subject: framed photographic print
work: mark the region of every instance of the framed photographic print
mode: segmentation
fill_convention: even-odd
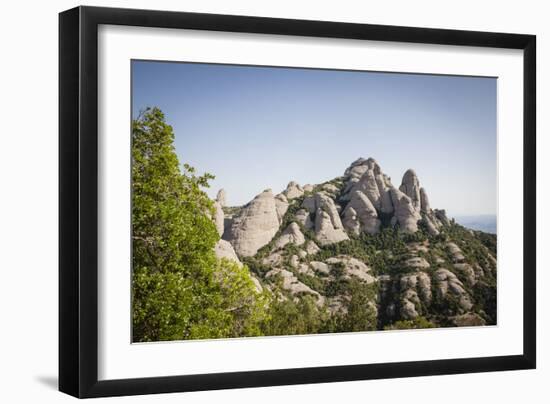
[[[60,13],[60,332],[59,389],[78,398],[478,372],[534,368],[536,363],[535,318],[535,117],[535,36],[526,35],[158,11],[80,7]]]

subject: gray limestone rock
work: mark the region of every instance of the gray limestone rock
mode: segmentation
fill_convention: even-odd
[[[322,274],[327,275],[330,273],[330,266],[325,263],[316,261],[312,261],[309,263],[312,269],[318,272]]]
[[[320,294],[298,280],[298,278],[291,272],[287,270],[279,268],[271,269],[266,275],[267,280],[268,279],[276,277],[280,277],[282,280],[282,288],[287,291],[292,295],[309,294],[314,296],[317,300],[317,304],[321,307],[324,303],[325,299]]]
[[[401,296],[401,312],[400,310],[401,315],[404,319],[409,320],[413,319],[419,316],[417,309],[418,306],[420,306],[420,300],[416,291],[411,289],[407,289]]]
[[[299,227],[296,223],[292,222],[282,233],[280,237],[276,240],[274,245],[274,249],[280,249],[290,243],[299,246],[305,242],[305,238]]]
[[[282,192],[286,195],[287,200],[288,199],[289,200],[302,196],[304,192],[304,189],[297,183],[293,181],[291,181],[287,186],[286,190]]]
[[[401,230],[407,233],[415,233],[418,229],[418,222],[421,218],[419,211],[414,206],[411,198],[401,191],[395,188],[391,188],[390,193],[394,210],[394,217]]]
[[[315,232],[316,238],[321,245],[327,245],[350,239],[345,232],[338,216],[338,221],[335,226],[335,222],[331,219],[331,215],[325,211],[320,208],[316,212],[315,227]]]
[[[377,211],[368,197],[360,191],[354,191],[350,201],[343,212],[344,217],[344,221],[343,223],[346,228],[356,234],[363,232],[370,234],[375,234],[379,232],[381,223],[378,217]]]
[[[421,206],[420,186],[418,178],[414,170],[410,169],[405,172],[402,181],[402,183],[399,189],[401,191],[411,199],[413,207],[417,210],[420,210]]]
[[[287,199],[284,194],[279,194],[275,196],[275,203],[277,215],[279,219],[280,224],[281,223],[289,205],[289,203]]]
[[[456,263],[460,263],[464,261],[465,259],[461,249],[453,242],[448,242],[446,245],[448,250],[452,257],[454,262]]]
[[[463,274],[467,281],[470,285],[474,285],[476,282],[476,275],[474,269],[470,264],[466,263],[457,263],[453,265],[453,267]]]
[[[314,224],[312,220],[311,221],[311,216],[309,212],[305,209],[300,209],[296,212],[295,217],[296,221],[301,224],[306,230],[310,230],[314,228]]]
[[[400,290],[403,292],[408,290],[412,290],[428,305],[431,301],[432,297],[431,284],[431,280],[428,274],[424,272],[415,272],[417,273],[407,274],[402,276],[400,280]]]
[[[370,274],[371,268],[361,261],[355,258],[345,255],[340,255],[338,256],[329,258],[326,262],[331,265],[339,264],[343,265],[344,271],[344,279],[350,279],[352,276],[368,284],[375,282],[376,278]]]
[[[416,269],[426,269],[430,267],[430,265],[426,259],[421,257],[411,257],[405,261],[405,265],[408,267]]]
[[[427,213],[431,212],[431,209],[428,196],[424,188],[420,188],[420,203],[421,211],[425,213]]]
[[[269,243],[278,230],[279,226],[279,219],[274,197],[271,190],[266,190],[257,196],[247,205],[242,210],[238,216],[233,219],[228,234],[228,239],[239,256],[254,256],[259,249]]]
[[[308,241],[305,248],[308,255],[313,255],[317,254],[320,250],[320,249],[312,240]]]
[[[447,217],[446,215],[446,211],[443,209],[434,209],[433,212],[436,217],[442,224],[442,225],[449,226],[451,222],[450,221]]]
[[[380,196],[380,210],[382,213],[389,214],[393,213],[394,209],[390,193],[391,183],[387,177],[382,174],[378,174],[375,176]]]
[[[223,207],[227,206],[226,203],[226,191],[222,188],[217,192],[216,201]]]
[[[214,250],[216,257],[220,259],[224,258],[227,259],[232,260],[236,262],[240,265],[242,264],[237,255],[232,245],[228,241],[220,239],[216,244]]]
[[[445,298],[449,292],[457,299],[462,310],[469,311],[473,306],[473,304],[461,281],[457,278],[455,274],[444,268],[440,268],[435,272],[434,277],[436,284],[436,290],[440,297]]]
[[[221,203],[215,200],[214,204],[215,212],[214,221],[219,235],[222,236],[224,233],[224,223],[225,219],[223,209]]]
[[[337,207],[333,199],[324,192],[319,192],[312,196],[304,198],[302,205],[309,213],[315,212],[315,217],[314,226],[316,237],[320,244],[325,245],[349,239],[349,238],[344,230],[338,211]]]

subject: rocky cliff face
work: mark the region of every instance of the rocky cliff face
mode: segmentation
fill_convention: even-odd
[[[496,239],[490,235],[465,229],[447,218],[445,211],[431,208],[427,192],[414,170],[408,169],[397,188],[373,158],[359,158],[344,170],[343,175],[321,184],[301,186],[292,180],[281,193],[274,195],[271,190],[263,191],[244,207],[225,207],[225,192],[220,191],[217,196],[215,223],[223,238],[217,246],[217,255],[244,262],[265,287],[271,291],[275,284],[283,288],[279,298],[298,300],[308,296],[314,299],[319,309],[333,315],[343,315],[352,300],[351,284],[360,283],[374,292],[369,305],[375,309],[379,329],[391,328],[404,322],[424,321],[435,326],[479,325],[496,323]]]

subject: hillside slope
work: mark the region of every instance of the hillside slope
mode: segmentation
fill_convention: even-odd
[[[427,193],[413,170],[406,170],[399,187],[395,187],[374,159],[360,158],[352,163],[341,176],[320,184],[302,186],[292,181],[284,191],[276,195],[269,189],[262,192],[246,205],[239,207],[225,207],[225,191],[220,191],[216,203],[216,225],[222,238],[216,247],[217,256],[234,260],[247,265],[258,289],[271,293],[277,301],[298,307],[297,314],[306,305],[310,311],[315,310],[322,323],[314,332],[337,332],[379,329],[490,325],[496,323],[496,235],[469,230],[448,219],[444,210],[431,209]],[[267,333],[278,334],[277,326]],[[305,328],[298,327],[296,333],[302,333]]]

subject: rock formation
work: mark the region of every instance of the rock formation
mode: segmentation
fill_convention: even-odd
[[[226,205],[226,193],[224,189],[220,189],[217,194],[216,199],[216,200],[220,205],[221,207],[225,207]]]
[[[338,216],[332,216],[324,210],[319,207],[316,212],[315,227],[315,232],[316,238],[321,245],[332,244],[349,239]]]
[[[288,200],[287,199],[284,194],[279,194],[275,196],[275,202],[277,214],[280,223],[282,220],[288,208],[289,204]]]
[[[220,239],[216,244],[214,249],[216,257],[221,259],[223,258],[235,261],[240,265],[242,264],[237,255],[232,245],[226,240]]]
[[[253,270],[256,289],[274,293],[277,299],[298,302],[306,296],[314,297],[319,311],[327,310],[327,315],[345,316],[352,301],[350,285],[359,285],[371,291],[366,305],[373,308],[380,328],[402,320],[431,322],[439,326],[496,324],[495,296],[497,267],[495,239],[494,248],[475,232],[462,228],[447,218],[445,210],[431,208],[428,194],[413,169],[405,171],[398,189],[374,159],[358,158],[346,169],[343,175],[318,184],[301,186],[292,180],[281,193],[274,196],[270,190],[263,191],[245,206],[226,208],[224,216],[225,191],[220,190],[214,203],[215,213],[213,220],[222,239],[215,246],[216,257],[247,263]]]
[[[282,233],[280,237],[276,240],[274,245],[274,249],[278,249],[282,248],[288,244],[291,243],[297,246],[301,245],[305,242],[305,238],[301,231],[299,227],[296,223],[292,222]]]
[[[350,231],[357,235],[361,232],[365,232],[373,235],[379,231],[381,223],[378,217],[377,211],[369,198],[362,192],[357,190],[353,192],[351,199],[343,212],[344,220],[344,226]]]
[[[416,210],[420,210],[421,206],[420,187],[418,178],[414,170],[410,169],[405,172],[403,177],[402,182],[399,188],[400,192],[401,191],[410,198],[413,206]]]
[[[220,236],[222,236],[224,232],[224,221],[225,219],[223,210],[222,205],[217,201],[215,202],[214,203],[215,213],[214,220],[216,227],[217,230]]]
[[[320,294],[298,280],[296,276],[291,272],[287,270],[279,268],[275,268],[266,274],[266,278],[270,278],[279,277],[282,279],[282,288],[290,293],[291,295],[308,294],[316,297],[318,305],[323,305],[324,299]]]
[[[456,298],[461,309],[467,311],[471,309],[473,305],[469,296],[464,287],[463,283],[458,279],[454,273],[444,268],[439,268],[435,274],[435,278],[437,285],[437,292],[441,298],[446,298],[450,294]]]
[[[418,229],[418,221],[422,218],[419,212],[415,207],[411,198],[401,191],[395,188],[391,188],[390,192],[392,203],[394,207],[394,213],[393,222],[399,225],[401,230],[408,233],[415,233]]]
[[[335,264],[339,264],[343,266],[344,275],[344,279],[349,279],[354,277],[368,284],[375,282],[375,277],[370,274],[371,268],[364,263],[357,259],[353,257],[344,255],[333,257],[328,259],[327,263],[334,265]]]
[[[304,193],[304,189],[297,183],[293,181],[291,181],[287,186],[286,190],[283,192],[288,200],[294,199],[303,195]]]
[[[309,230],[314,228],[314,224],[312,220],[311,219],[311,214],[305,209],[301,209],[296,212],[295,217],[297,222],[301,224],[305,229]]]
[[[269,243],[279,228],[279,218],[277,212],[276,203],[271,190],[266,190],[254,198],[247,206],[243,208],[239,216],[235,217],[232,222],[227,236],[229,241],[233,246],[239,256],[253,256],[262,247]]]

